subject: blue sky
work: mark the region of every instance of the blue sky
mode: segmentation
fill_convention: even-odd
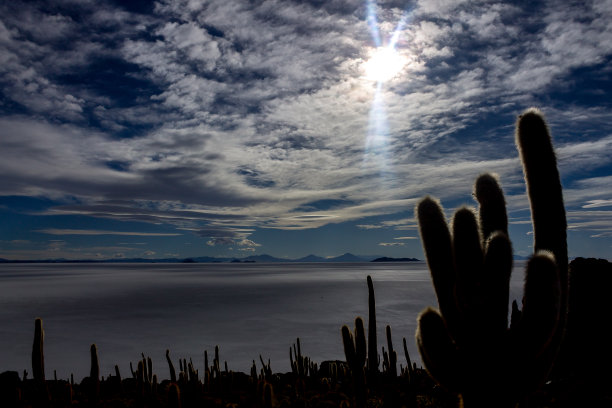
[[[60,0],[45,2],[1,2],[0,13],[0,257],[8,259],[239,256],[264,253],[293,259],[313,253],[326,257],[346,253],[423,258],[413,212],[416,202],[428,193],[441,199],[449,217],[457,206],[470,204],[473,179],[486,170],[498,174],[508,202],[511,235],[516,255],[530,255],[532,238],[528,206],[513,136],[515,117],[527,107],[538,106],[548,119],[558,156],[568,217],[570,256],[612,257],[612,1],[366,1],[222,1],[166,0],[151,2]],[[381,46],[393,50],[398,66],[383,81],[368,71]]]

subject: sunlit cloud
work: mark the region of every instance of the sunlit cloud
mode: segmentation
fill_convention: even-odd
[[[53,235],[107,235],[130,236],[140,236],[163,237],[178,236],[183,234],[177,233],[163,233],[141,232],[112,231],[100,230],[89,230],[67,229],[42,229],[33,231],[36,232]]]
[[[607,207],[612,206],[612,199],[608,199],[610,200],[589,200],[586,204],[581,207],[583,208],[590,208]]]
[[[96,219],[95,228],[40,228],[36,232],[65,236],[110,235],[118,223],[145,223],[144,231],[165,228],[155,236],[172,238],[171,229],[194,238],[194,247],[220,251],[248,239],[258,243],[257,232],[296,232],[351,223],[351,228],[389,235],[370,243],[394,241],[393,232],[417,230],[411,215],[417,201],[427,193],[442,199],[448,216],[457,205],[470,204],[473,179],[486,170],[498,173],[507,198],[513,228],[529,223],[528,204],[513,138],[514,118],[525,108],[535,104],[546,113],[553,135],[563,178],[565,203],[569,210],[590,210],[609,207],[612,194],[610,178],[612,109],[605,96],[609,93],[609,62],[612,55],[612,8],[605,2],[532,4],[533,11],[507,2],[415,1],[406,10],[396,2],[191,2],[163,0],[148,12],[133,12],[115,2],[102,1],[100,8],[72,9],[61,2],[53,7],[17,1],[0,4],[0,82],[4,99],[0,107],[0,195],[49,199],[54,205],[19,212],[34,217]],[[571,223],[575,232],[606,225],[601,214],[575,211]],[[341,204],[327,208],[315,204],[332,201]],[[13,238],[36,242],[25,235]],[[594,237],[606,231],[589,230]],[[134,252],[116,250],[129,257]],[[125,231],[139,230],[131,224]]]

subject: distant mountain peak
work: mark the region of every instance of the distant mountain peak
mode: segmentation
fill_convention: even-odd
[[[267,254],[253,255],[241,258],[233,257],[213,257],[209,256],[178,258],[162,258],[158,259],[148,258],[130,258],[97,260],[87,259],[76,260],[60,259],[34,260],[16,260],[0,259],[0,263],[73,263],[77,262],[84,263],[158,263],[162,262],[167,263],[227,263],[231,262],[236,263],[311,263],[338,262],[369,262],[382,257],[376,256],[355,255],[349,252],[347,252],[339,256],[331,257],[323,257],[312,254],[297,259],[281,258],[275,257]]]

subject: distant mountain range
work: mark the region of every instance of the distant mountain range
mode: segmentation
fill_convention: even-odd
[[[79,260],[55,259],[37,260],[9,260],[0,258],[0,263],[75,263],[79,262],[102,263],[308,263],[373,262],[417,262],[421,260],[414,258],[394,258],[375,256],[359,256],[348,253],[339,256],[326,258],[311,254],[307,256],[297,259],[277,258],[266,254],[260,255],[253,255],[242,258],[220,257],[201,257],[179,258],[161,258],[157,259],[141,258],[125,258],[98,260],[91,260],[87,259]]]

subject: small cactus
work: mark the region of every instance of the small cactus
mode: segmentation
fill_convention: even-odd
[[[44,331],[42,325],[42,319],[38,317],[35,321],[35,332],[32,353],[32,366],[35,389],[35,406],[40,406],[42,407],[47,405],[49,400],[49,395],[45,379],[44,358]],[[24,383],[27,377],[27,373],[24,369]]]
[[[119,383],[121,383],[121,376],[120,371],[118,365],[115,365],[115,375]]]
[[[417,342],[424,364],[432,376],[445,387],[460,394],[465,408],[487,406],[510,407],[545,381],[554,361],[562,337],[567,305],[567,266],[566,221],[557,166],[548,130],[541,114],[532,108],[518,119],[516,138],[526,179],[534,229],[534,255],[527,264],[522,312],[514,301],[510,329],[508,323],[509,280],[512,267],[512,250],[507,230],[507,218],[503,193],[494,176],[486,174],[477,178],[474,194],[480,205],[479,220],[471,209],[461,208],[454,215],[451,235],[441,206],[428,196],[417,205],[417,216],[422,240],[438,301],[439,311],[428,307],[418,318]]]
[[[169,367],[171,380],[174,384],[177,381],[175,368],[170,357],[170,353],[168,348],[166,351],[166,357]]]
[[[342,328],[342,335],[346,359],[351,369],[355,372],[362,372],[366,359],[366,342],[363,321],[360,316],[355,319],[355,335],[353,336],[348,326],[344,325]]]
[[[90,348],[91,365],[90,370],[90,378],[95,381],[99,381],[99,375],[100,371],[99,366],[99,362],[96,344],[92,344]]]
[[[347,362],[352,373],[355,396],[355,400],[356,406],[361,407],[365,406],[366,394],[366,389],[364,367],[366,360],[366,344],[364,326],[363,321],[360,316],[355,319],[355,335],[353,336],[348,326],[344,325],[341,330],[343,341],[345,354]]]
[[[386,332],[388,351],[388,356],[387,360],[388,368],[388,374],[393,378],[397,377],[397,352],[393,349],[391,333],[391,328],[388,324],[386,327]]]
[[[403,345],[404,353],[407,363],[406,368],[406,372],[408,375],[408,382],[410,383],[412,380],[414,374],[414,370],[412,364],[407,345],[406,339],[404,336],[403,341]]]
[[[292,347],[290,347],[290,361],[293,373],[298,377],[306,377],[308,374],[311,367],[311,363],[309,358],[302,355],[301,350],[301,346],[299,336],[296,340],[297,345],[294,343]],[[312,376],[312,370],[311,373]]]
[[[35,321],[35,332],[33,345],[32,352],[32,371],[34,380],[40,383],[45,383],[44,356],[44,331],[42,325],[42,319],[38,317]],[[25,374],[24,379],[25,381]]]
[[[378,355],[376,315],[375,297],[372,279],[368,274],[367,278],[368,292],[368,304],[369,308],[368,325],[368,352],[367,367],[370,378],[375,378],[378,373]]]

